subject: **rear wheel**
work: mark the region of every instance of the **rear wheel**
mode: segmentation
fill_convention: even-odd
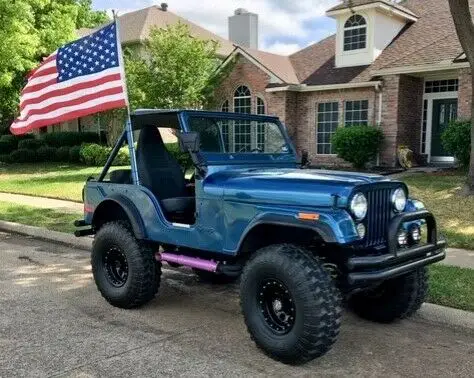
[[[350,300],[350,304],[355,313],[363,318],[377,322],[388,323],[401,319],[409,317],[419,310],[426,298],[428,287],[428,277],[427,268],[423,267],[409,274],[395,278],[386,281],[375,289],[353,295]]]
[[[122,308],[131,308],[140,306],[153,299],[158,290],[161,276],[161,264],[154,259],[153,249],[136,239],[128,226],[126,222],[111,222],[102,226],[96,235],[93,243],[91,263],[95,282],[103,297],[114,306]]]
[[[275,245],[261,249],[249,261],[245,267],[241,280],[241,307],[248,330],[258,347],[271,357],[285,363],[298,364],[303,363],[325,354],[336,341],[340,326],[341,314],[340,296],[330,277],[317,258],[312,256],[310,252],[293,245]]]

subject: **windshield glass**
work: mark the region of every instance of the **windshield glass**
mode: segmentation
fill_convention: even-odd
[[[289,147],[277,123],[270,121],[263,122],[243,119],[235,119],[212,117],[200,117],[194,116],[189,119],[188,125],[191,131],[200,133],[201,149],[202,152],[216,153],[238,153],[287,154],[291,152]]]

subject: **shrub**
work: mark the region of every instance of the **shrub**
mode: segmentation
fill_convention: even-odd
[[[128,146],[127,146],[120,149],[119,152],[114,160],[113,165],[118,166],[123,166],[130,165],[129,151]]]
[[[101,146],[97,144],[85,144],[81,147],[80,154],[82,163],[83,162],[88,166],[97,166],[104,165],[107,160],[108,156],[108,148]]]
[[[186,170],[194,166],[190,157],[189,153],[182,152],[180,148],[178,143],[171,143],[165,145],[169,152],[179,163],[182,167]]]
[[[35,150],[23,149],[20,149],[13,151],[10,156],[11,162],[18,163],[29,163],[36,162],[36,152]]]
[[[353,164],[354,167],[360,169],[364,168],[368,162],[376,158],[383,140],[383,132],[377,127],[363,126],[358,126],[342,127],[338,128],[332,139],[333,146],[335,151],[339,157]]]
[[[6,141],[0,140],[0,154],[7,155],[5,154],[10,154],[12,151],[16,149],[15,145],[11,143]]]
[[[445,131],[442,136],[442,142],[445,149],[451,155],[455,156],[459,163],[463,166],[468,166],[470,161],[471,141],[471,122],[466,120],[467,121],[456,121],[451,123]]]
[[[56,161],[57,153],[57,149],[53,147],[46,146],[42,146],[36,151],[37,161],[43,162],[47,162]]]
[[[81,156],[80,152],[81,150],[81,146],[74,146],[69,149],[69,162],[74,163],[80,163],[81,161]]]
[[[59,162],[66,162],[70,161],[70,152],[71,148],[69,147],[61,147],[56,149],[56,156],[55,160]]]
[[[53,133],[42,134],[42,139],[48,146],[57,148],[62,147],[66,147],[79,146],[85,143],[90,144],[90,143],[97,144],[101,142],[101,138],[98,133],[90,132],[53,132]]]
[[[25,149],[36,150],[42,147],[45,147],[46,145],[44,141],[39,139],[27,139],[19,141],[18,145],[18,149]]]
[[[10,146],[11,150],[12,151],[18,148],[18,143],[20,139],[19,139],[13,135],[4,135],[0,137],[0,144],[4,144],[2,145],[4,146],[8,144]],[[0,147],[0,151],[3,151],[2,148],[3,147]]]
[[[8,154],[4,154],[0,155],[0,163],[11,163],[11,156]]]

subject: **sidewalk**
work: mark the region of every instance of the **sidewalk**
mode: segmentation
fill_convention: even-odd
[[[51,209],[72,213],[83,212],[83,206],[82,204],[69,201],[52,199],[47,198],[5,193],[0,193],[0,201],[16,203],[20,205],[25,205]],[[474,269],[474,251],[465,250],[452,248],[448,248],[447,253],[447,258],[441,262],[442,264],[466,268]]]
[[[51,209],[69,213],[83,212],[83,204],[69,201],[53,199],[41,197],[37,197],[25,195],[5,193],[0,193],[0,201],[7,202],[15,203],[19,205],[33,206],[40,208]]]

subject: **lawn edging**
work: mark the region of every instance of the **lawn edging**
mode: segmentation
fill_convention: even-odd
[[[419,319],[456,328],[460,328],[474,331],[474,312],[467,311],[430,303],[424,303],[419,311],[415,314],[415,319]]]
[[[83,250],[87,250],[90,251],[92,246],[92,237],[82,237],[80,238],[76,237],[72,234],[49,230],[45,228],[4,221],[0,221],[0,230],[22,235],[26,236],[69,246]]]

